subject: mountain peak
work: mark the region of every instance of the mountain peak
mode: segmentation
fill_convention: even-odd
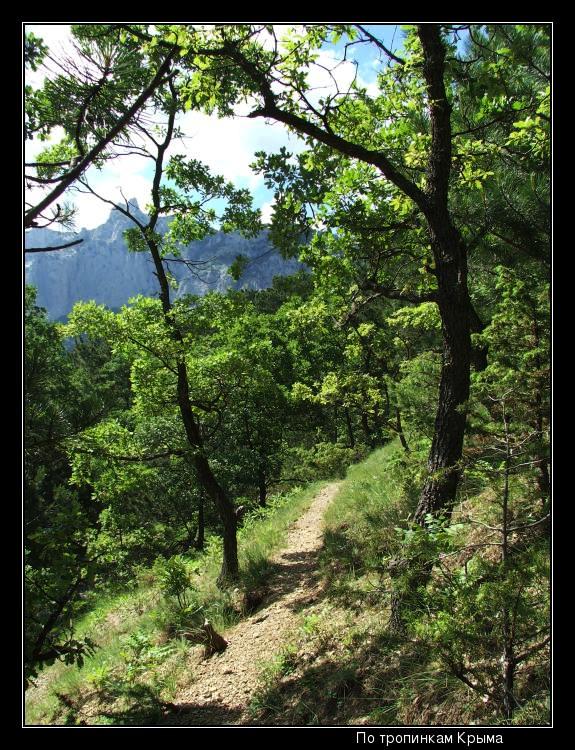
[[[122,209],[126,209],[137,218],[141,219],[146,217],[146,214],[141,209],[137,198],[134,197],[125,202],[119,203],[119,204]],[[123,212],[112,206],[108,219],[109,221],[118,217],[127,218]]]
[[[47,309],[50,319],[63,319],[77,300],[92,300],[117,310],[134,295],[158,296],[158,285],[148,253],[128,253],[123,232],[132,224],[129,218],[113,209],[107,222],[92,230],[82,230],[82,245],[55,253],[39,253],[26,260],[26,281],[38,288],[38,304]],[[189,294],[201,296],[211,291],[224,291],[230,287],[260,289],[270,286],[274,276],[295,273],[303,266],[296,260],[285,261],[276,253],[270,253],[271,247],[266,231],[249,240],[236,233],[225,234],[217,232],[182,248],[183,259],[201,263],[202,272],[191,273],[185,263],[171,265],[170,269],[178,285],[173,297]],[[251,260],[240,280],[235,282],[229,274],[228,269],[238,255],[245,255]],[[145,217],[134,198],[128,202],[132,214],[139,219]],[[168,217],[163,217],[156,229],[161,233],[167,229]],[[37,233],[49,231],[35,229],[30,232],[30,242],[36,243]],[[54,244],[53,238],[47,238],[46,244]]]

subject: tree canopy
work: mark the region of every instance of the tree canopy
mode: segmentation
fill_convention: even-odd
[[[26,228],[69,223],[73,209],[62,200],[72,186],[129,218],[125,252],[148,253],[157,281],[157,296],[132,298],[118,312],[89,301],[77,303],[64,325],[50,324],[27,287],[25,360],[26,666],[28,678],[55,659],[81,663],[95,644],[75,636],[73,623],[96,592],[129,584],[141,567],[153,565],[181,625],[189,615],[185,556],[198,561],[208,533],[222,543],[218,583],[223,590],[243,584],[237,537],[246,513],[266,514],[273,494],[312,480],[341,476],[349,465],[397,439],[402,475],[399,525],[385,531],[370,564],[381,578],[391,637],[408,635],[432,649],[444,669],[511,721],[520,707],[517,697],[524,663],[548,647],[548,603],[544,593],[550,509],[549,392],[550,380],[550,25],[424,23],[403,27],[402,48],[391,49],[378,27],[355,24],[315,24],[283,29],[269,25],[118,24],[73,26],[74,56],[58,60],[37,36],[26,34],[23,55],[29,71],[48,61],[59,70],[38,88],[26,87],[25,138],[43,141],[58,127],[64,135],[26,166],[25,184],[43,189],[26,207]],[[175,295],[169,264],[184,262],[181,248],[221,230],[253,238],[263,231],[283,256],[301,260],[306,269],[263,290],[244,289],[195,297]],[[265,225],[249,190],[212,171],[183,132],[187,113],[278,123],[301,138],[302,148],[254,151],[251,169],[273,194],[272,218]],[[144,212],[102,192],[88,170],[135,152],[150,163],[150,201]],[[378,70],[372,83],[362,78],[358,59],[367,59]],[[238,254],[228,273],[240,281],[249,259]],[[491,536],[474,538],[463,527],[480,527]],[[356,69],[350,79],[340,73],[346,64]],[[173,151],[177,141],[184,141],[186,154]]]

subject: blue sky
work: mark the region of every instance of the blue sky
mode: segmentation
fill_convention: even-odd
[[[189,112],[182,116],[180,124],[187,137],[184,144],[177,144],[171,151],[185,153],[206,163],[214,173],[221,174],[238,186],[250,189],[254,199],[254,205],[261,209],[264,220],[269,217],[273,195],[263,184],[263,179],[248,168],[256,151],[277,152],[282,145],[292,152],[302,150],[303,142],[288,131],[282,124],[241,117],[221,119],[196,112]],[[137,198],[142,209],[149,199],[152,163],[140,157],[129,156],[110,161],[101,171],[91,168],[86,175],[95,189],[112,199],[119,198],[119,187],[127,198]],[[76,228],[93,228],[106,220],[111,207],[90,196],[70,192],[66,198],[77,205]],[[355,45],[348,48],[348,59],[357,62],[359,75],[363,84],[375,91],[376,77],[383,63],[373,45]],[[52,24],[48,25],[27,25],[26,29],[44,39],[54,54],[64,51],[69,43],[69,26]],[[400,50],[403,35],[400,26],[370,25],[365,27],[386,45],[396,51]],[[344,40],[335,45],[326,46],[321,53],[321,62],[331,68],[343,52]],[[351,62],[337,67],[337,77],[343,86],[353,78],[354,68]],[[329,86],[329,78],[318,69],[312,74],[314,86]],[[30,160],[41,148],[41,144],[31,144],[27,149],[26,160]],[[39,85],[42,73],[27,76],[27,80]],[[55,132],[54,141],[58,140],[62,133]],[[250,108],[244,108],[243,114],[247,114]]]

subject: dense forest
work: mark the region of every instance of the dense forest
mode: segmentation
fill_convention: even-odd
[[[93,24],[71,26],[75,54],[60,58],[37,34],[25,33],[24,62],[28,75],[47,66],[53,73],[25,88],[25,140],[44,145],[25,167],[25,228],[73,228],[75,194],[90,195],[127,218],[126,252],[147,254],[157,280],[157,294],[133,298],[117,312],[90,301],[78,302],[64,323],[50,322],[31,285],[24,289],[24,673],[27,724],[151,724],[544,725],[550,723],[550,197],[550,24],[424,24],[399,28],[393,49],[378,26],[331,24],[310,26]],[[283,257],[301,260],[305,267],[292,276],[276,276],[271,287],[175,297],[171,267],[180,260],[193,275],[199,268],[180,249],[215,232],[237,232],[254,239],[264,230]],[[298,135],[301,148],[254,152],[252,168],[274,195],[272,215],[264,222],[249,190],[211,172],[185,131],[185,115],[196,112],[221,118],[256,119]],[[196,697],[193,688],[233,673],[234,627],[249,639],[299,574],[279,552],[303,542],[308,523],[323,528],[321,541],[300,554],[301,573],[315,582],[278,647],[260,637],[258,680],[235,715],[215,687]],[[150,197],[145,211],[99,190],[93,175],[137,152],[149,163]],[[344,83],[337,71],[361,52],[377,65],[376,83],[367,85],[358,73]],[[228,273],[240,281],[250,261],[239,253]],[[46,248],[26,247],[23,252],[64,252],[76,242]],[[330,85],[315,84],[320,68]]]

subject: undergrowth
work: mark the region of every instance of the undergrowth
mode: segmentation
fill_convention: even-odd
[[[262,664],[260,681],[249,706],[251,723],[278,725],[499,725],[507,723],[495,697],[473,690],[457,676],[458,664],[449,663],[454,652],[469,669],[493,682],[500,653],[489,653],[488,637],[498,644],[496,630],[473,645],[474,629],[451,632],[466,602],[471,613],[482,611],[486,623],[491,598],[500,595],[496,577],[467,587],[470,576],[496,572],[493,547],[484,544],[486,531],[494,522],[494,487],[480,486],[460,499],[449,534],[438,527],[436,535],[441,562],[426,589],[428,598],[437,591],[438,598],[426,612],[416,612],[404,636],[391,633],[388,626],[392,582],[387,571],[389,560],[401,552],[424,472],[425,450],[406,454],[395,440],[348,469],[346,478],[327,511],[320,565],[324,583],[322,593],[301,612],[300,629],[280,652]],[[192,560],[173,563],[172,596],[161,596],[157,572],[148,572],[136,590],[101,602],[78,625],[78,632],[97,635],[99,648],[82,669],[57,665],[44,673],[30,696],[28,723],[127,723],[158,722],[182,681],[190,682],[188,653],[192,642],[187,638],[206,616],[219,632],[238,621],[260,595],[265,596],[266,579],[273,573],[271,554],[282,545],[288,525],[307,508],[321,485],[316,484],[274,500],[266,511],[258,511],[247,518],[238,536],[242,576],[236,587],[222,590],[215,585],[221,562],[219,544],[211,540],[200,564]],[[518,705],[511,723],[518,725],[543,725],[549,722],[548,652],[542,647],[520,663],[515,689]],[[526,593],[540,608],[538,626],[545,627],[545,540],[516,550],[534,570],[525,585]],[[432,608],[438,603],[462,589],[443,613]],[[525,488],[518,481],[511,487],[519,504]]]
[[[197,628],[207,617],[217,631],[222,631],[236,623],[249,609],[250,595],[263,589],[274,568],[270,558],[283,545],[289,525],[305,511],[323,484],[317,482],[269,499],[268,507],[250,512],[238,532],[238,543],[241,577],[233,588],[220,589],[215,583],[221,567],[221,541],[218,537],[208,538],[204,555],[189,558],[181,557],[189,584],[177,592],[166,587],[160,573],[166,561],[159,560],[153,568],[142,570],[133,589],[114,595],[108,593],[92,597],[91,607],[76,625],[76,634],[91,636],[98,646],[94,654],[86,659],[82,668],[57,662],[44,670],[26,694],[25,724],[155,724],[181,684],[190,679],[188,658]]]
[[[395,440],[348,470],[347,477],[327,511],[324,549],[320,555],[325,588],[321,599],[303,613],[300,631],[289,646],[289,673],[280,666],[285,662],[281,654],[264,668],[261,681],[250,707],[253,724],[292,725],[501,725],[507,723],[496,701],[469,688],[449,666],[449,651],[442,652],[435,639],[419,635],[427,631],[425,614],[417,613],[416,626],[400,637],[389,630],[391,582],[385,565],[400,551],[402,539],[399,529],[405,529],[415,508],[424,465],[424,450],[408,456]],[[549,722],[549,683],[546,653],[542,650],[526,660],[518,674],[516,692],[520,704],[511,723],[518,725],[541,725]],[[490,518],[494,493],[485,488],[459,505],[456,513],[458,546],[470,540],[481,545],[480,526],[460,523],[472,511],[475,518]],[[484,672],[487,666],[464,654],[472,669]],[[453,556],[451,566],[465,566],[465,559]],[[477,586],[478,596],[484,596],[484,588]],[[499,654],[494,652],[492,662],[497,665]],[[539,552],[533,547],[534,560]]]

